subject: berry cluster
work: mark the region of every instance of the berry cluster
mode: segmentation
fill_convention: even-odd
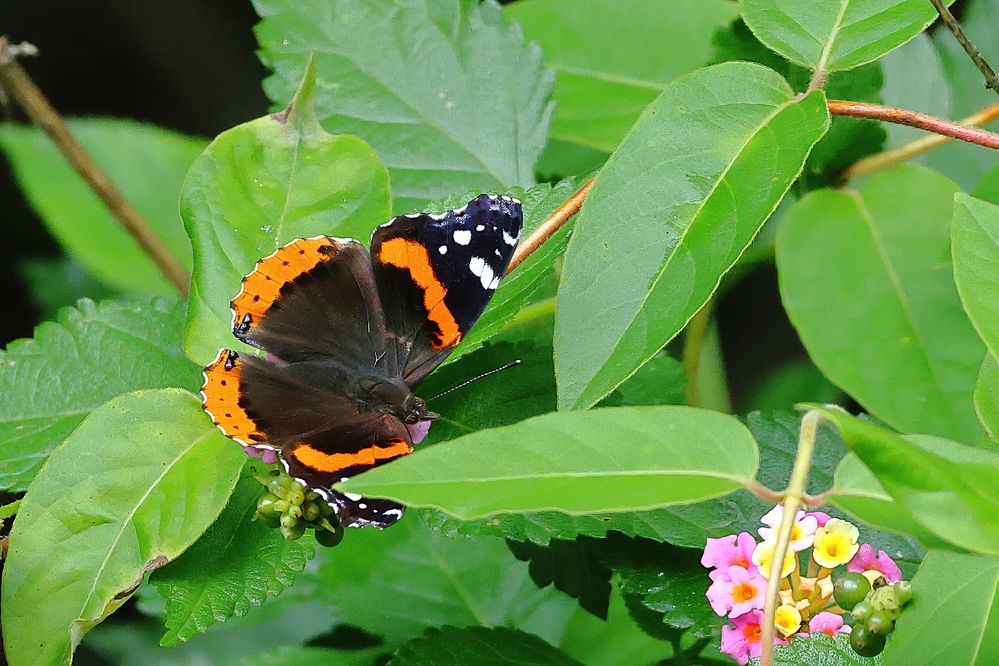
[[[294,540],[300,538],[308,528],[314,529],[317,542],[324,546],[333,547],[340,543],[344,534],[344,530],[337,520],[333,510],[324,499],[316,493],[306,489],[291,477],[277,470],[273,470],[267,475],[259,474],[255,476],[269,491],[260,498],[257,507],[257,516],[268,525],[279,528],[286,539]]]
[[[872,657],[880,653],[884,648],[887,636],[893,631],[902,609],[912,598],[912,587],[909,581],[901,580],[891,584],[882,576],[876,577],[872,583],[870,576],[860,573],[847,573],[839,578],[834,584],[834,594],[837,604],[845,610],[849,610],[853,621],[850,643],[855,652],[863,656]]]

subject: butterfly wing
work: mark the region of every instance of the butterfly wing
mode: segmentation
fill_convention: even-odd
[[[346,495],[331,489],[335,483],[411,452],[412,447],[406,427],[396,417],[367,410],[350,397],[354,380],[336,363],[326,359],[285,363],[222,350],[217,360],[205,369],[204,408],[226,435],[247,446],[276,450],[288,473],[326,498],[344,526],[374,525],[383,528],[401,518],[403,507],[393,502]]]
[[[414,386],[450,353],[479,317],[493,294],[512,257],[522,226],[522,209],[519,200],[504,196],[480,195],[461,208],[438,215],[423,214],[397,217],[375,231],[370,245],[376,284],[386,319],[387,349],[402,377],[410,386]]]

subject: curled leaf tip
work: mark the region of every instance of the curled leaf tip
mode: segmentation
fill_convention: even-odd
[[[302,79],[294,96],[285,109],[272,115],[275,120],[284,125],[288,125],[303,134],[321,130],[315,111],[315,88],[316,78],[315,57],[314,52],[310,54],[304,70]]]

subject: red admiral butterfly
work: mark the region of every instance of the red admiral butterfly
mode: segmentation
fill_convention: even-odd
[[[373,232],[369,253],[359,241],[322,236],[295,240],[258,262],[231,304],[235,337],[268,353],[265,359],[224,349],[204,371],[203,407],[223,433],[245,446],[276,451],[287,472],[328,500],[343,526],[387,526],[400,519],[404,507],[394,502],[343,494],[332,489],[334,483],[411,452],[435,414],[412,392],[422,379],[446,358],[482,313],[508,266],[522,227],[522,204],[512,197],[480,195],[463,207],[440,215],[421,214],[396,217]]]

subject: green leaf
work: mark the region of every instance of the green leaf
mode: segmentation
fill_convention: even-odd
[[[923,527],[903,504],[896,502],[878,481],[876,476],[866,467],[856,455],[848,454],[837,467],[833,488],[827,493],[831,504],[867,524],[882,530],[911,536],[927,547],[947,548],[950,546],[932,532]]]
[[[526,633],[504,628],[485,629],[480,627],[464,628],[445,627],[440,629],[430,629],[422,636],[403,645],[389,662],[389,666],[437,666],[441,664],[458,664],[473,663],[485,666],[548,666],[580,666],[580,662],[576,661],[537,637]]]
[[[540,48],[525,41],[519,28],[503,20],[499,6],[491,1],[481,5],[460,0],[417,0],[400,4],[354,0],[312,0],[290,3],[280,0],[254,0],[254,6],[263,20],[256,28],[262,61],[275,71],[263,84],[270,99],[280,105],[291,96],[310,53],[317,57],[317,113],[330,132],[356,134],[372,145],[391,172],[396,212],[408,212],[456,192],[533,185],[533,166],[546,141],[552,105],[548,100],[554,74],[542,67]]]
[[[242,616],[291,585],[313,554],[312,540],[287,541],[279,531],[255,520],[257,502],[265,489],[252,476],[246,475],[239,481],[229,503],[218,519],[198,541],[178,559],[155,572],[151,578],[165,604],[167,631],[159,642],[164,646],[175,646],[205,631],[214,624],[235,616]]]
[[[506,626],[525,630],[551,640],[560,635],[566,620],[576,606],[574,601],[552,589],[539,590],[530,579],[527,564],[516,560],[501,539],[448,538],[423,525],[411,515],[387,530],[350,530],[340,546],[322,552],[318,574],[320,591],[341,622],[384,637],[389,642],[409,639],[427,628],[442,625],[467,626]]]
[[[121,226],[40,129],[6,123],[0,126],[0,147],[7,155],[18,181],[38,215],[59,243],[89,271],[106,285],[122,291],[175,296],[175,290],[136,242]],[[69,120],[69,129],[129,201],[143,216],[174,256],[186,267],[191,266],[191,249],[177,211],[177,202],[185,172],[205,145],[205,140],[189,137],[151,125],[116,119],[87,118]]]
[[[552,585],[569,596],[578,600],[580,607],[606,620],[611,589],[610,581],[611,573],[593,554],[591,544],[588,540],[578,538],[573,541],[553,540],[546,547],[530,542],[508,541],[508,547],[519,560],[529,562],[529,572],[534,583],[542,588]]]
[[[849,634],[839,633],[834,637],[822,632],[810,633],[808,639],[796,637],[787,645],[776,645],[774,652],[774,666],[800,666],[804,664],[811,666],[866,666],[884,663],[884,655],[869,658],[859,655],[850,647]],[[761,662],[756,657],[750,663],[756,666]],[[893,642],[897,639],[893,638],[889,642]]]
[[[983,666],[999,663],[999,615],[996,611],[999,576],[999,559],[993,556],[971,555],[940,551],[930,551],[913,580],[913,600],[900,616],[894,633],[883,654],[886,664],[926,664],[941,663]]]
[[[539,157],[535,169],[539,180],[551,182],[564,178],[581,174],[588,174],[600,168],[607,160],[609,154],[576,143],[551,139]]]
[[[655,663],[671,656],[673,652],[670,644],[653,638],[642,630],[628,612],[620,591],[615,588],[611,594],[607,620],[603,621],[580,608],[572,617],[559,643],[560,648],[574,658],[584,660],[589,666],[630,666]]]
[[[411,506],[439,508],[461,519],[479,518],[496,513],[553,510],[574,514],[641,510],[721,496],[738,489],[754,477],[760,455],[750,432],[734,418],[720,413],[688,407],[612,407],[583,414],[554,413],[532,418],[514,425],[476,432],[422,451],[337,485],[348,491],[376,497],[390,497]]]
[[[923,0],[837,0],[833,2],[817,3],[812,0],[740,0],[743,18],[753,32],[765,45],[797,65],[826,72],[850,69],[879,58],[921,33],[938,16],[933,6]],[[954,0],[945,0],[946,5]]]
[[[15,491],[25,490],[49,454],[91,412],[107,400],[129,391],[142,388],[179,387],[194,390],[201,384],[200,370],[184,357],[180,347],[180,328],[183,316],[183,304],[171,305],[159,300],[144,303],[127,304],[110,301],[98,304],[83,299],[76,307],[63,309],[55,322],[44,322],[36,328],[34,339],[14,340],[0,356],[0,488]]]
[[[6,656],[13,664],[69,662],[83,635],[126,601],[147,574],[183,553],[220,513],[233,490],[247,456],[214,427],[195,396],[178,388],[132,392],[110,401],[92,413],[52,455],[23,500],[10,537],[10,547],[3,571],[2,616]]]
[[[983,362],[974,395],[974,401],[977,414],[980,421],[993,440],[999,443],[999,364],[992,355],[987,355]]]
[[[940,118],[953,118],[953,96],[943,68],[941,57],[934,45],[933,39],[926,33],[921,33],[913,39],[879,60],[884,73],[884,83],[882,94],[885,103],[891,106],[917,111]],[[892,123],[882,123],[888,134],[890,147],[894,148],[926,136],[925,130]],[[923,162],[925,158],[918,156],[916,160]],[[954,40],[948,30],[947,38]]]
[[[370,146],[354,136],[327,134],[316,122],[313,109],[313,80],[311,66],[293,102],[285,111],[242,124],[219,135],[192,166],[185,183],[181,203],[183,217],[194,247],[194,271],[184,344],[187,354],[198,363],[208,364],[222,347],[233,345],[230,302],[239,291],[242,278],[252,270],[256,262],[296,238],[323,234],[357,238],[366,243],[373,229],[391,217],[388,174]],[[295,67],[296,76],[303,70]]]
[[[923,436],[903,437],[883,428],[834,408],[814,407],[835,423],[848,447],[876,477],[885,490],[927,530],[953,544],[973,552],[999,554],[999,522],[996,517],[999,509],[999,453],[971,447],[937,437]]]
[[[777,258],[782,298],[787,312],[815,364],[836,384],[862,404],[866,410],[899,430],[939,434],[970,443],[979,443],[984,436],[974,414],[971,397],[984,350],[961,307],[948,258],[950,201],[958,186],[942,176],[922,167],[907,165],[871,177],[859,190],[816,190],[797,202],[788,213],[778,235]]]
[[[295,647],[287,646],[256,654],[231,663],[231,666],[329,666],[333,663],[337,666],[380,666],[385,663],[386,650],[380,647],[357,650],[346,650],[318,647]]]
[[[613,390],[676,335],[716,289],[723,274],[735,263],[801,170],[809,150],[827,129],[828,117],[821,91],[796,99],[787,83],[771,70],[748,63],[722,63],[677,79],[652,103],[601,172],[580,213],[566,254],[556,313],[555,354],[560,409],[590,407]]]
[[[608,152],[613,151],[643,110],[671,80],[707,63],[711,34],[733,19],[737,10],[733,3],[722,0],[674,0],[650,3],[646,0],[522,0],[508,6],[505,11],[522,26],[527,38],[538,41],[544,50],[546,62],[554,66],[557,72],[554,94],[556,106],[551,129],[551,137]]]
[[[953,219],[951,233],[954,277],[964,308],[979,334],[994,357],[999,357],[999,206],[959,193],[954,198]]]
[[[28,258],[19,262],[18,270],[32,301],[42,319],[57,319],[60,309],[74,305],[81,299],[103,300],[115,297],[115,292],[102,284],[83,268],[81,263],[71,257],[65,255],[55,258]]]

